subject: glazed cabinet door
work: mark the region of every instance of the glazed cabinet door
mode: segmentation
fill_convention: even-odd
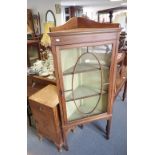
[[[62,85],[63,97],[65,109],[62,110],[66,114],[67,122],[74,121],[87,117],[104,113],[106,113],[108,108],[109,88],[109,83],[110,71],[112,59],[112,54],[115,50],[113,49],[115,48],[113,43],[104,44],[92,46],[75,47],[63,48],[59,49],[60,57],[60,62],[62,81]]]

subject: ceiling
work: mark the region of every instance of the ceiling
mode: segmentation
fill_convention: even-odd
[[[128,0],[113,1],[113,2],[109,0],[61,0],[61,5],[64,6],[78,6],[76,5],[81,6],[101,6],[108,7],[112,6],[110,7],[117,6],[122,6],[120,5]]]

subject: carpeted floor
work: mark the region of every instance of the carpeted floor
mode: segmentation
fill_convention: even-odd
[[[92,124],[85,125],[83,129],[77,128],[73,134],[72,132],[68,135],[68,139],[69,151],[62,150],[62,152],[58,152],[56,148],[53,144],[53,143],[45,139],[41,141],[39,141],[34,128],[28,126],[27,131],[27,154],[30,155],[127,155],[127,101],[122,102],[120,98],[120,96],[118,96],[115,102],[113,109],[113,114],[111,131],[111,135],[109,140],[105,140],[104,135],[103,128],[105,128],[106,122],[107,121],[102,121],[102,120],[91,123]]]

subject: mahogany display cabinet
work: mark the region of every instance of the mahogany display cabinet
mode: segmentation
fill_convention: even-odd
[[[68,151],[67,136],[68,132],[77,126],[89,123],[93,121],[100,120],[102,119],[107,121],[106,130],[106,135],[107,139],[109,138],[112,115],[112,108],[115,94],[114,89],[115,89],[116,69],[116,58],[119,40],[120,31],[119,24],[109,24],[107,23],[103,24],[90,20],[80,17],[74,17],[62,26],[51,28],[52,33],[49,33],[50,37],[51,37],[52,49],[54,60],[57,88],[59,98],[61,118],[63,139],[64,143],[64,148]]]

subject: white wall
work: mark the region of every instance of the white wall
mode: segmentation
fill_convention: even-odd
[[[32,11],[35,15],[36,14],[39,12],[40,14],[41,26],[41,30],[43,34],[43,24],[45,21],[45,17],[47,9],[48,10],[52,10],[54,12],[56,19],[57,26],[60,25],[61,25],[61,14],[56,14],[55,8],[55,4],[60,4],[60,0],[27,0],[27,7],[28,9],[32,9]]]

